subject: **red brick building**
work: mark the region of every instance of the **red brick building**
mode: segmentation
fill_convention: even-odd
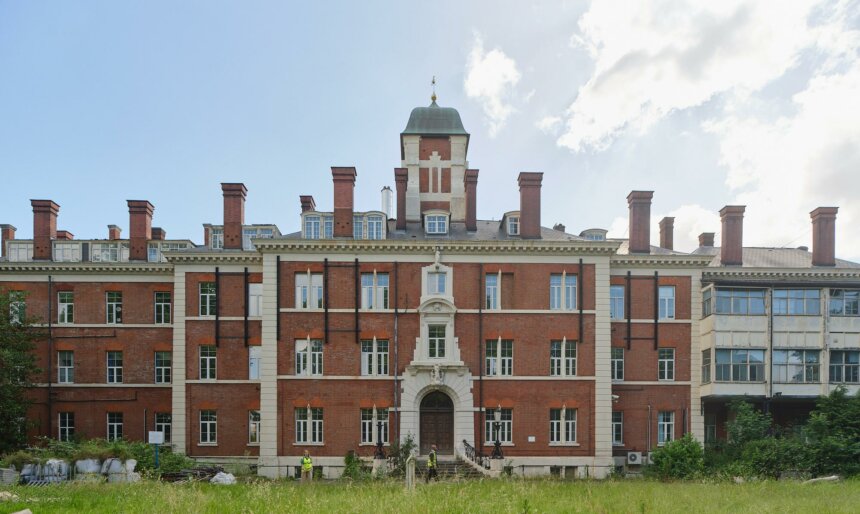
[[[687,432],[704,439],[700,371],[705,367],[701,345],[703,272],[713,268],[714,253],[673,251],[672,218],[661,221],[660,246],[650,245],[650,191],[630,193],[630,240],[607,240],[605,231],[593,228],[575,235],[541,225],[541,173],[519,174],[520,204],[497,213],[500,221],[476,220],[479,171],[468,167],[469,137],[456,110],[434,103],[413,110],[400,139],[400,166],[394,169],[396,212],[390,213],[392,190],[383,188],[383,211],[354,211],[355,168],[332,167],[332,210],[319,211],[313,196],[300,196],[301,231],[283,236],[274,225],[246,225],[243,214],[247,191],[242,184],[223,183],[224,219],[220,225],[204,224],[204,244],[166,240],[164,230],[152,227],[153,205],[129,200],[129,239],[112,225],[107,240],[79,241],[57,227],[58,204],[33,199],[34,239],[16,240],[14,228],[4,224],[0,287],[26,294],[26,312],[42,319],[51,337],[37,346],[42,372],[33,398],[34,435],[143,438],[148,430],[163,430],[176,450],[200,458],[253,460],[266,476],[289,476],[306,448],[329,477],[338,475],[348,450],[370,458],[381,434],[383,443],[412,436],[423,454],[435,443],[441,455],[491,454],[497,427],[505,458],[524,474],[558,473],[602,477],[617,465],[637,466],[656,447]]]

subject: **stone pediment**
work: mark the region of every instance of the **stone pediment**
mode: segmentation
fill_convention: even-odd
[[[448,314],[453,314],[456,312],[456,308],[452,301],[447,297],[432,296],[423,298],[418,310],[422,313],[443,315]]]

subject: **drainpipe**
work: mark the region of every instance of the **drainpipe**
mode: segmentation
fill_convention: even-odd
[[[397,438],[400,439],[400,411],[401,407],[399,393],[399,350],[398,323],[399,319],[398,300],[399,291],[398,272],[398,263],[396,260],[394,263],[394,361],[394,395],[395,417],[395,424],[397,432]]]
[[[485,288],[483,268],[479,265],[478,284],[478,335],[479,339],[478,344],[479,396],[479,413],[480,425],[478,428],[479,437],[478,454],[483,455],[485,414],[483,396],[483,369],[484,365],[483,352],[484,339],[483,334],[483,309],[482,292]],[[501,306],[501,282],[499,282],[498,299]]]
[[[53,335],[52,331],[53,323],[53,315],[52,311],[53,301],[53,286],[52,275],[48,275],[48,280],[48,367],[48,396],[47,400],[48,416],[48,428],[49,426],[48,436],[51,437],[53,433],[53,393],[52,389],[53,377]]]

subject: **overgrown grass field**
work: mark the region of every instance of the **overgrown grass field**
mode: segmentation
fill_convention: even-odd
[[[860,504],[860,480],[802,485],[798,482],[763,481],[739,485],[730,483],[662,483],[643,480],[589,481],[566,482],[545,480],[445,482],[419,485],[415,492],[407,492],[400,483],[388,482],[321,482],[305,486],[285,481],[274,482],[260,481],[228,486],[147,482],[132,484],[74,484],[39,487],[14,487],[1,489],[17,495],[18,501],[0,501],[0,512],[6,513],[29,508],[35,513],[219,513],[314,512],[413,512],[442,513],[479,512],[508,513],[537,512],[573,512],[670,513],[674,512],[789,513],[857,512]]]

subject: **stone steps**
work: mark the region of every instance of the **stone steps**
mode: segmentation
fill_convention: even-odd
[[[453,460],[437,460],[437,474],[439,479],[477,479],[486,478],[486,476],[470,464],[459,458]],[[422,458],[417,460],[416,465],[416,475],[422,479],[426,477],[427,469],[427,458]]]

